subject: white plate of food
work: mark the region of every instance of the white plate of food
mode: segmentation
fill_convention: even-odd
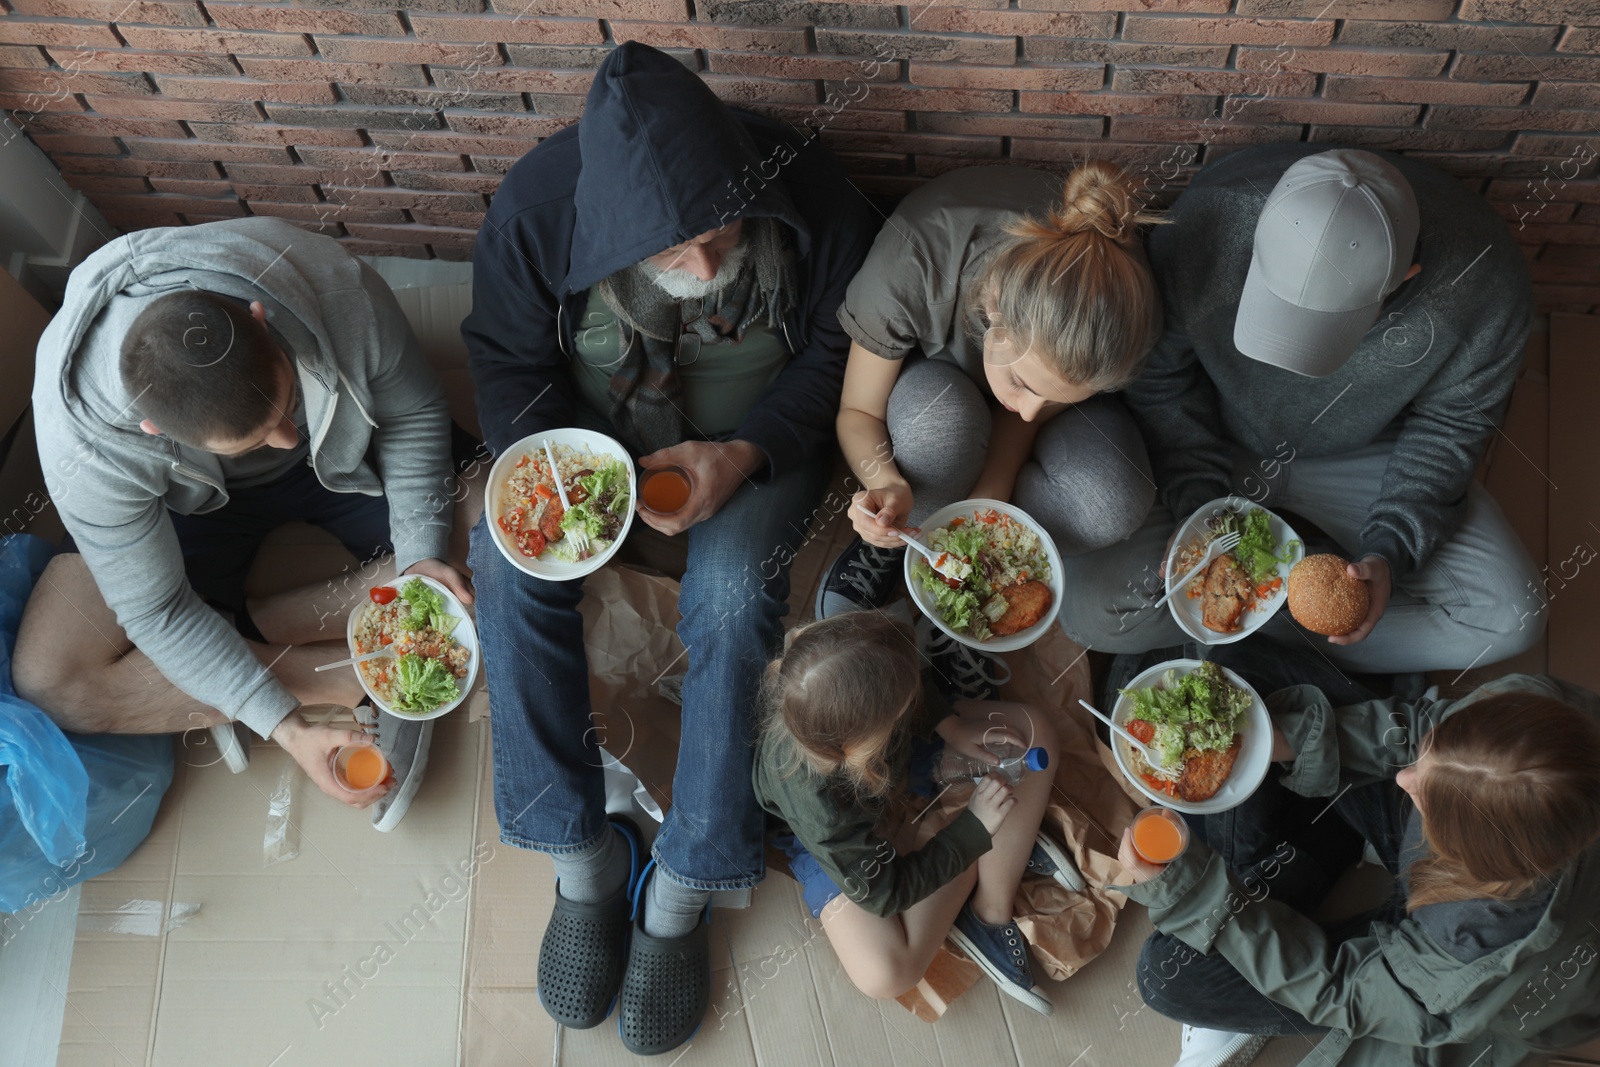
[[[368,600],[350,613],[347,638],[353,657],[387,647],[395,654],[376,657],[353,665],[363,688],[381,709],[400,717],[421,720],[438,718],[463,703],[477,678],[481,650],[472,621],[461,602],[442,584],[424,576],[403,576],[388,584],[370,587]]]
[[[1061,559],[1052,539],[1037,522],[1015,505],[979,498],[956,502],[931,514],[922,524],[920,540],[937,552],[947,552],[973,566],[970,575],[957,585],[937,574],[920,553],[906,550],[905,579],[915,605],[948,636],[963,644],[989,652],[1013,651],[1028,646],[1042,636],[1057,617],[1063,592]]]
[[[1286,602],[1288,572],[1305,553],[1298,535],[1281,517],[1240,496],[1219,498],[1204,505],[1179,527],[1168,554],[1166,578],[1169,609],[1182,630],[1203,644],[1223,644],[1241,640],[1265,624]],[[1219,555],[1183,589],[1175,588],[1179,579],[1204,558],[1210,540],[1236,530],[1243,535],[1237,548]]]
[[[1190,659],[1163,662],[1136,676],[1117,698],[1111,718],[1157,753],[1163,765],[1153,768],[1122,736],[1112,736],[1114,756],[1121,772],[1140,792],[1155,802],[1188,814],[1207,814],[1229,810],[1246,800],[1260,786],[1269,768],[1272,745],[1272,726],[1266,706],[1254,689],[1234,672],[1213,663]]]
[[[632,526],[637,488],[634,464],[623,444],[604,434],[577,428],[560,428],[529,436],[505,450],[492,466],[485,491],[488,526],[500,551],[516,568],[536,577],[558,581],[575,579],[597,570],[612,557]],[[544,446],[547,441],[552,448],[573,508],[564,514]],[[574,555],[570,533],[581,522],[590,535],[590,549],[582,559]]]

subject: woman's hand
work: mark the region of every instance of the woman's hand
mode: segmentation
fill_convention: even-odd
[[[957,715],[945,717],[935,728],[935,732],[944,740],[946,747],[968,757],[993,764],[997,756],[985,746],[1007,744],[1025,749],[1026,741],[1015,730],[1007,726],[997,712],[992,712],[993,702],[960,701]]]
[[[1124,830],[1117,858],[1119,863],[1125,868],[1129,876],[1127,880],[1129,884],[1138,884],[1152,880],[1164,872],[1166,865],[1149,863],[1138,854],[1133,845],[1133,832],[1131,826]]]
[[[1012,788],[1003,779],[989,774],[978,782],[969,801],[968,807],[984,826],[992,838],[1016,803]]]
[[[644,509],[641,502],[636,508],[639,518],[651,527],[668,536],[673,536],[714,515],[727,501],[765,462],[765,454],[751,442],[736,439],[724,442],[687,441],[662,449],[640,458],[639,465],[647,470],[672,466],[680,467],[690,472],[691,486],[689,498],[681,509],[669,515],[656,515]]]
[[[849,512],[853,527],[863,540],[876,547],[890,549],[903,547],[903,543],[893,532],[896,527],[912,534],[915,530],[903,526],[910,513],[914,497],[909,486],[902,481],[890,483],[882,487],[863,490],[854,494]],[[873,514],[863,514],[862,507]]]

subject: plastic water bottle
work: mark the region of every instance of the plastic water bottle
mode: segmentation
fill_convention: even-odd
[[[998,775],[1014,787],[1028,771],[1042,770],[1048,767],[1048,754],[1043,748],[1035,747],[1023,751],[1019,746],[1007,744],[985,746],[994,755],[991,761],[979,760],[947,748],[933,772],[933,779],[938,785],[945,786],[965,781],[975,781],[991,774]]]

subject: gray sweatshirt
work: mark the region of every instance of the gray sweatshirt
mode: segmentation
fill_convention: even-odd
[[[1360,535],[1357,557],[1373,553],[1388,561],[1396,579],[1421,568],[1459,526],[1467,492],[1487,441],[1503,416],[1531,326],[1534,304],[1524,258],[1502,219],[1457,179],[1401,156],[1379,152],[1403,173],[1414,189],[1421,216],[1416,256],[1422,272],[1396,290],[1352,358],[1335,374],[1316,379],[1248,359],[1233,344],[1235,315],[1252,253],[1255,226],[1266,198],[1289,165],[1330,145],[1278,144],[1242,149],[1203,169],[1169,212],[1173,223],[1153,228],[1148,250],[1165,301],[1166,329],[1143,374],[1124,394],[1148,443],[1163,502],[1180,521],[1211,498],[1228,494],[1233,445],[1261,457],[1337,455],[1364,446],[1387,431],[1398,434],[1381,486]]]
[[[190,515],[220,509],[229,498],[219,457],[140,430],[138,399],[127,395],[120,378],[120,345],[132,312],[160,292],[189,286],[262,303],[296,363],[309,431],[312,465],[321,483],[331,491],[387,496],[397,566],[403,570],[420,559],[445,556],[448,539],[449,417],[442,390],[396,300],[379,276],[332,241],[280,220],[254,218],[136,232],[103,246],[72,273],[63,305],[40,340],[33,398],[40,452],[49,491],[108,605],[131,640],[179,689],[266,737],[299,702],[263,666],[228,622],[202,602],[186,580],[182,555],[167,509]]]

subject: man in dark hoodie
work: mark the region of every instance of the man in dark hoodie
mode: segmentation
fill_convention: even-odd
[[[546,429],[580,423],[619,437],[645,469],[676,465],[692,474],[690,500],[670,517],[639,511],[644,523],[688,542],[678,631],[686,648],[682,735],[671,808],[653,847],[653,866],[640,873],[635,832],[606,816],[579,611],[583,582],[532,579],[502,558],[484,522],[474,529],[472,555],[493,712],[497,810],[503,842],[552,854],[558,879],[557,901],[540,953],[538,987],[545,1009],[565,1026],[593,1027],[618,1003],[621,1039],[636,1054],[664,1053],[689,1038],[710,999],[705,910],[712,890],[747,888],[761,881],[763,819],[751,786],[753,718],[761,672],[781,633],[789,566],[831,467],[847,340],[835,314],[875,232],[874,216],[825,148],[799,131],[724,106],[696,76],[658,50],[631,42],[616,49],[597,72],[581,122],[537,146],[508,173],[478,237],[473,311],[464,324],[484,434],[496,453]],[[630,940],[630,899],[639,900]]]

